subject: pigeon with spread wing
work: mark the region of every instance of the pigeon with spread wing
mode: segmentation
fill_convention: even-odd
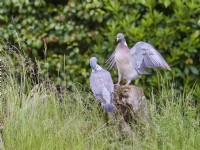
[[[117,67],[118,73],[118,81],[116,85],[119,86],[122,78],[126,79],[127,81],[126,85],[130,84],[132,80],[134,80],[138,78],[143,74],[150,74],[145,70],[148,68],[157,68],[159,67],[171,70],[168,64],[167,63],[158,51],[151,45],[147,43],[142,41],[138,42],[130,49],[128,47],[124,36],[122,33],[118,33],[117,36],[117,41],[119,42],[115,50],[108,60],[107,62],[109,65],[109,69],[114,68],[112,67]]]

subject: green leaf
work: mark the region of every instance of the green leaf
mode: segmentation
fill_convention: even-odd
[[[192,66],[189,67],[192,73],[196,75],[199,75],[199,71],[196,67]]]
[[[189,73],[189,68],[187,67],[184,68],[184,72],[187,76]]]
[[[166,8],[171,4],[171,0],[164,0],[164,5]]]

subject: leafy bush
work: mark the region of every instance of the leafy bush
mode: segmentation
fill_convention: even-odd
[[[22,48],[29,53],[32,58],[37,57],[41,58],[42,67],[44,72],[55,80],[60,84],[63,78],[68,83],[78,82],[83,83],[88,83],[88,79],[90,71],[88,61],[91,56],[98,57],[100,65],[105,66],[105,61],[111,54],[117,44],[115,41],[116,33],[121,32],[125,34],[129,47],[133,46],[136,42],[141,40],[153,44],[161,53],[170,65],[173,71],[165,73],[167,77],[175,80],[182,90],[186,83],[197,80],[199,76],[200,60],[200,30],[200,4],[198,0],[179,0],[175,1],[167,0],[145,0],[113,1],[105,0],[101,1],[93,0],[84,1],[78,0],[74,1],[70,0],[60,1],[55,1],[36,0],[32,2],[28,0],[8,0],[0,2],[0,18],[1,24],[0,33],[3,38],[18,44]],[[149,87],[146,85],[157,86],[158,82],[157,75],[145,76],[138,82],[144,87]],[[116,70],[113,74],[114,81],[117,80]]]
[[[91,47],[95,44],[96,36],[99,32],[97,26],[103,19],[104,12],[98,7],[102,7],[101,3],[97,2],[91,4],[86,2],[78,1],[75,2],[71,1],[65,1],[54,3],[49,3],[43,0],[37,0],[33,2],[25,0],[9,0],[7,1],[0,2],[0,6],[1,16],[0,14],[1,26],[0,33],[3,39],[7,39],[16,43],[19,43],[21,48],[25,50],[33,57],[39,57],[46,60],[42,62],[44,70],[47,69],[50,76],[59,81],[60,78],[69,81],[78,81],[82,83],[85,83],[89,74],[90,73],[85,69],[88,68],[88,57],[93,53]],[[45,45],[47,45],[47,49],[44,49]]]

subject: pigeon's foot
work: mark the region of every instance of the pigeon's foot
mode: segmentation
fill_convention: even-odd
[[[127,83],[121,87],[125,87],[129,86],[130,82],[131,81],[127,81]]]
[[[115,87],[118,88],[120,87],[120,85],[121,84],[117,83],[113,85],[117,86]]]
[[[121,87],[128,87],[129,85],[129,83],[126,84]]]

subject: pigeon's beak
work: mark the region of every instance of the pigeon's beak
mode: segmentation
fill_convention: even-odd
[[[116,39],[118,43],[119,39],[119,38],[117,37]]]

